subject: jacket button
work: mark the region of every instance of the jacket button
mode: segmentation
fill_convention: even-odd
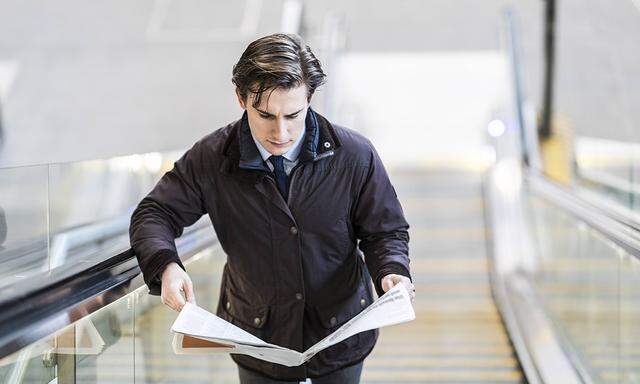
[[[230,302],[227,302],[226,305],[226,309],[229,310],[231,306]]]
[[[337,324],[337,320],[336,317],[332,317],[330,320],[330,322],[331,326],[335,326]]]
[[[259,326],[261,322],[261,319],[259,318],[255,318],[254,320],[254,324],[257,326]]]
[[[290,229],[290,233],[293,235],[297,235],[298,233],[298,229],[294,226],[293,225]]]
[[[360,301],[361,306],[364,307],[366,305],[366,301],[363,297]]]
[[[296,295],[295,296],[297,300],[302,300],[303,296],[301,293],[296,293]]]

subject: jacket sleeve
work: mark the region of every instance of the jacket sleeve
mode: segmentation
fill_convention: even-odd
[[[129,232],[131,245],[135,253],[145,281],[149,288],[151,294],[160,294],[160,277],[166,266],[172,262],[176,262],[180,267],[184,269],[177,252],[174,239],[181,236],[184,228],[193,224],[206,212],[201,189],[198,181],[198,173],[202,166],[198,143],[174,163],[173,169],[165,173],[153,189],[139,204],[132,214]]]
[[[359,247],[364,254],[366,263],[373,280],[378,295],[382,295],[381,279],[388,274],[399,274],[410,278],[408,248],[409,236],[408,231],[409,225],[405,220],[402,208],[384,167],[374,148],[370,146],[370,160],[363,183],[357,198],[353,217],[353,221],[356,237],[360,240]]]

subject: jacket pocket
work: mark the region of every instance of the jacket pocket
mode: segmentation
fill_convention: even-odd
[[[317,315],[321,325],[327,329],[336,329],[354,317],[367,307],[372,301],[371,296],[367,293],[368,292],[362,280],[356,292],[347,298],[337,302],[316,306]]]
[[[260,329],[264,328],[268,319],[269,307],[252,304],[247,300],[236,294],[227,288],[225,291],[222,303],[224,310],[231,319],[234,324],[256,335]]]

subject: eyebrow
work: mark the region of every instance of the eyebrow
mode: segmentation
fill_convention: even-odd
[[[274,115],[268,112],[261,110],[257,108],[255,108],[257,111],[263,114],[270,116],[274,116]],[[286,115],[284,116],[289,117],[297,114],[301,112],[304,108],[301,109],[295,112]]]

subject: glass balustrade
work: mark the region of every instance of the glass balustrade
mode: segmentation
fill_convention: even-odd
[[[15,294],[12,287],[23,289],[34,276],[62,274],[69,267],[79,268],[88,267],[124,251],[129,247],[128,230],[130,215],[137,204],[151,189],[163,174],[171,168],[180,153],[168,152],[128,156],[109,159],[0,169],[0,294],[2,299]]]
[[[640,366],[637,359],[640,354],[640,334],[638,326],[640,318],[640,292],[638,288],[640,280],[640,260],[568,212],[540,197],[530,196],[526,199],[530,220],[531,233],[536,247],[536,267],[532,277],[537,292],[556,328],[556,332],[562,338],[569,353],[575,357],[577,363],[598,383],[640,383]]]
[[[176,312],[163,305],[159,297],[149,295],[147,288],[143,286],[56,333],[26,347],[16,353],[0,360],[0,382],[5,383],[169,383],[195,382],[238,383],[236,366],[227,355],[192,356],[175,355],[171,347],[172,335],[169,328],[177,316]],[[214,246],[198,253],[187,261],[186,266],[192,279],[198,304],[211,311],[216,310],[221,274],[226,257],[219,246]]]

